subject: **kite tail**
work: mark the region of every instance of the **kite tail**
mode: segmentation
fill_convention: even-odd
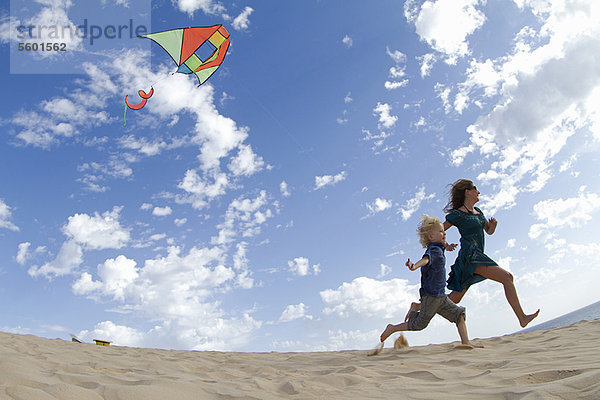
[[[127,107],[128,109],[127,103],[125,103],[124,116],[124,127],[126,124],[126,117]]]

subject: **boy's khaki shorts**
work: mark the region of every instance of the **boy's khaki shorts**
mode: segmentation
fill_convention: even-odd
[[[421,297],[421,301],[420,312],[412,311],[409,316],[407,323],[408,330],[413,331],[418,331],[423,329],[428,326],[429,323],[435,314],[439,314],[447,320],[456,324],[460,322],[461,316],[464,315],[466,320],[466,309],[453,303],[447,296],[441,297],[434,297],[423,294]]]

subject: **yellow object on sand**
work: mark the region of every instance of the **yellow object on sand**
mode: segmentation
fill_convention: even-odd
[[[101,340],[97,339],[93,339],[96,343],[97,345],[104,346],[109,346],[111,342],[109,341]]]

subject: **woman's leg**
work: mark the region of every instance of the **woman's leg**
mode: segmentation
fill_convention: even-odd
[[[458,304],[467,292],[468,288],[467,288],[460,292],[456,291],[452,291],[448,296],[449,299],[456,304]]]
[[[519,301],[514,283],[512,274],[498,266],[478,266],[474,272],[486,278],[503,284],[506,297],[515,314],[519,320],[521,326],[524,327],[528,325],[539,313],[539,308],[535,313],[527,315],[524,313]]]

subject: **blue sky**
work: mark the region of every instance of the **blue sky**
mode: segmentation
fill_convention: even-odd
[[[540,323],[599,300],[594,284],[599,280],[597,224],[600,206],[598,168],[600,141],[600,5],[593,0],[543,1],[538,0],[223,2],[196,0],[139,2],[120,0],[97,2],[93,13],[83,1],[53,0],[13,1],[0,9],[0,79],[3,94],[0,98],[0,330],[67,339],[70,332],[87,341],[98,338],[129,346],[236,351],[312,351],[372,348],[386,324],[401,322],[411,301],[417,300],[420,275],[403,266],[407,258],[418,259],[423,253],[414,229],[423,212],[443,219],[447,185],[460,178],[473,179],[481,192],[480,209],[499,220],[497,232],[486,238],[486,253],[511,272],[526,313],[541,308]],[[53,38],[30,39],[65,43],[67,52],[19,51],[18,26],[78,26],[85,17],[90,25],[105,27],[124,15],[153,32],[182,27],[223,24],[231,35],[231,47],[221,68],[200,88],[195,77],[175,73],[176,66],[159,46],[140,38]],[[520,330],[499,283],[483,282],[471,288],[460,305],[466,306],[470,337],[492,337]],[[437,316],[425,331],[406,334],[411,345],[457,341],[456,327]],[[123,122],[124,98],[152,85],[156,92],[141,111],[129,110]],[[451,227],[447,241],[458,242],[458,231]],[[449,270],[457,252],[447,254]]]

